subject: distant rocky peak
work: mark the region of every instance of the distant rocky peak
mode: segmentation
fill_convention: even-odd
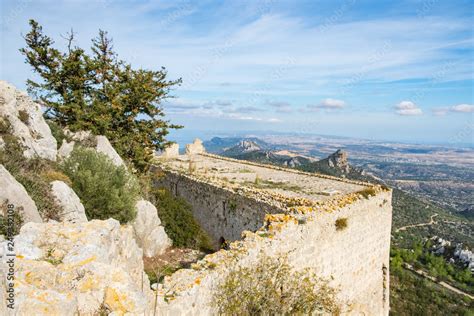
[[[248,152],[257,151],[261,150],[260,146],[256,143],[254,141],[246,140],[241,140],[238,145],[238,146],[242,152]]]
[[[327,159],[329,166],[335,168],[339,169],[344,172],[349,172],[350,170],[350,166],[348,162],[348,153],[340,149],[335,152],[327,157]]]

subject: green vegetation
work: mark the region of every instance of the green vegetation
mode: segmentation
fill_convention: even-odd
[[[362,195],[363,197],[367,199],[372,196],[375,196],[377,193],[374,187],[368,187],[362,190],[357,192],[357,193]]]
[[[50,128],[52,134],[55,139],[56,139],[58,148],[62,145],[63,140],[70,141],[72,140],[67,136],[62,128],[55,122],[51,120],[46,120],[46,121]]]
[[[158,209],[158,215],[164,227],[167,234],[172,241],[174,246],[179,247],[185,247],[209,251],[213,250],[209,237],[202,229],[194,218],[192,212],[191,206],[183,198],[175,197],[167,190],[154,188],[150,193],[150,198],[152,202]]]
[[[467,268],[448,263],[444,257],[430,252],[431,242],[429,239],[426,243],[416,242],[410,249],[396,248],[391,248],[391,265],[393,270],[401,271],[403,267],[403,264],[408,263],[416,269],[420,269],[426,272],[431,276],[441,281],[444,281],[464,291],[474,294],[474,278],[471,272]]]
[[[458,315],[473,316],[472,311],[474,308],[474,302],[468,298],[454,293],[429,280],[417,275],[411,271],[400,269],[391,265],[390,292],[390,315],[410,316],[413,315]]]
[[[25,110],[19,110],[18,115],[18,116],[20,120],[21,121],[25,124],[28,124],[29,122],[29,118],[30,120],[28,112]]]
[[[13,216],[13,229],[10,233],[13,235],[17,235],[18,234],[23,223],[23,219],[21,215],[18,211],[15,211],[14,215]],[[6,216],[0,215],[0,235],[6,236],[9,235],[8,232],[8,225]],[[2,208],[2,212],[1,213],[5,214],[6,210],[6,205],[1,205],[3,206],[0,206]]]
[[[289,264],[286,257],[275,258],[261,255],[257,264],[249,267],[236,267],[231,270],[214,292],[213,303],[217,309],[219,315],[304,315],[324,313],[339,314],[339,308],[335,300],[336,291],[328,286],[326,282],[317,278],[311,270],[294,271]]]
[[[169,143],[165,138],[169,129],[181,128],[162,119],[164,115],[161,104],[164,99],[169,98],[171,89],[180,84],[182,80],[167,80],[168,73],[164,67],[158,70],[133,69],[131,65],[119,59],[113,49],[112,41],[104,31],[100,31],[98,36],[92,40],[91,54],[87,54],[85,50],[74,45],[75,34],[71,32],[67,38],[68,42],[67,49],[63,52],[53,47],[54,41],[43,33],[42,27],[35,20],[30,20],[31,29],[25,36],[26,46],[19,51],[25,56],[26,62],[42,80],[41,82],[27,81],[29,91],[47,107],[46,115],[62,127],[68,127],[71,131],[86,130],[96,135],[105,135],[111,142],[121,156],[132,161],[138,170],[146,170],[155,149],[162,149]]]
[[[341,231],[339,230],[344,230],[348,225],[348,219],[346,218],[338,218],[335,222],[336,230]]]
[[[62,259],[59,259],[57,258],[53,255],[55,250],[54,248],[49,248],[46,255],[45,254],[44,260],[52,264],[53,265],[58,265],[62,263]]]
[[[77,146],[72,152],[70,157],[64,161],[63,166],[64,173],[71,179],[73,189],[80,198],[85,208],[88,219],[104,219],[113,218],[123,223],[129,222],[136,217],[135,204],[138,199],[139,191],[138,181],[122,166],[116,167],[108,157],[91,149],[87,149]]]
[[[0,135],[5,143],[4,147],[0,150],[0,162],[12,175],[16,180],[24,186],[28,194],[34,201],[43,220],[59,220],[60,208],[56,203],[54,197],[52,196],[49,181],[42,176],[41,174],[59,171],[57,164],[47,160],[39,158],[26,159],[23,155],[23,148],[16,137],[12,135],[11,126],[9,122],[4,118],[0,118]]]

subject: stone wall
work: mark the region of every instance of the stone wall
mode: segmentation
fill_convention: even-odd
[[[189,269],[183,269],[166,278],[163,286],[159,291],[158,309],[161,315],[206,315],[215,313],[212,304],[212,296],[216,286],[233,265],[249,265],[257,261],[259,253],[275,256],[287,255],[292,265],[297,269],[310,267],[320,276],[330,281],[330,285],[339,290],[338,298],[344,314],[388,315],[389,305],[389,261],[391,218],[391,191],[380,187],[374,188],[370,195],[354,192],[325,201],[309,211],[290,210],[256,200],[254,196],[246,196],[227,188],[200,181],[187,174],[163,169],[165,176],[155,184],[167,186],[173,193],[186,199],[193,207],[194,214],[205,230],[215,238],[223,237],[234,241],[229,250],[222,250],[207,256]],[[337,229],[336,224],[337,219],[347,219],[347,228]]]
[[[237,194],[230,190],[207,183],[199,182],[182,174],[175,173],[170,171],[164,171],[165,175],[154,182],[157,187],[164,187],[168,189],[176,196],[182,197],[192,205],[194,217],[213,240],[216,247],[221,236],[227,241],[232,241],[240,239],[241,235],[244,230],[255,231],[263,225],[264,221],[265,215],[271,213],[282,213],[284,210],[260,201],[244,196]]]

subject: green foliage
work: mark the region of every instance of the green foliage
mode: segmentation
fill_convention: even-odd
[[[467,292],[474,293],[474,277],[468,268],[457,266],[446,261],[444,257],[430,252],[430,241],[424,244],[420,242],[416,242],[408,249],[392,247],[391,250],[391,267],[397,270],[401,270],[403,263],[407,263],[426,272],[431,276],[443,281],[447,282]]]
[[[63,166],[63,171],[72,180],[72,188],[80,198],[85,208],[88,219],[103,219],[113,218],[123,223],[129,222],[134,219],[136,215],[135,204],[138,199],[139,191],[138,181],[122,166],[116,167],[109,158],[103,154],[79,146],[74,149],[69,158],[64,161]]]
[[[30,120],[28,112],[25,110],[19,110],[18,115],[18,116],[20,120],[21,121],[25,124],[28,124],[29,122],[29,118]]]
[[[10,234],[15,235],[19,234],[20,228],[23,224],[23,219],[20,213],[16,210],[14,213],[13,218],[13,225],[11,226],[13,229],[10,233]],[[2,235],[6,237],[9,233],[8,231],[9,225],[7,222],[7,217],[0,214],[0,235]],[[6,214],[6,205],[2,205],[2,212],[0,212],[1,213]]]
[[[213,304],[217,309],[219,315],[306,315],[323,313],[339,315],[339,309],[335,299],[336,291],[328,286],[327,283],[318,278],[311,270],[294,271],[284,256],[277,258],[261,255],[257,264],[249,267],[237,267],[232,269],[221,283],[217,287],[214,293]]]
[[[138,170],[146,170],[154,150],[163,148],[169,143],[165,138],[170,128],[181,128],[162,119],[164,115],[161,105],[163,100],[170,97],[170,90],[181,83],[181,79],[175,80],[167,80],[167,72],[164,67],[157,71],[140,69],[133,69],[131,65],[119,59],[113,49],[112,41],[104,31],[100,31],[98,37],[92,40],[91,54],[87,54],[85,50],[73,45],[74,33],[69,33],[67,50],[63,52],[53,47],[54,41],[44,34],[41,26],[35,20],[30,20],[31,31],[25,35],[26,47],[19,50],[25,55],[26,61],[41,78],[42,82],[28,81],[28,90],[47,107],[46,115],[63,127],[67,127],[73,131],[88,130],[97,135],[105,135],[122,157],[130,159]]]
[[[51,193],[51,188],[48,180],[41,175],[48,172],[57,171],[58,167],[54,162],[39,158],[27,159],[23,156],[23,148],[16,137],[11,134],[11,127],[8,121],[0,118],[0,135],[5,143],[4,147],[0,150],[0,162],[12,175],[16,180],[24,186],[28,194],[34,201],[43,220],[59,220],[59,215],[62,209],[56,203],[54,197]]]
[[[338,218],[335,222],[336,230],[344,230],[348,225],[348,219],[346,218]]]
[[[474,308],[474,301],[445,289],[437,284],[419,276],[410,271],[399,268],[395,266],[392,258],[390,269],[391,278],[390,283],[390,315],[401,315],[405,316],[418,315],[471,315]]]
[[[174,246],[179,247],[185,247],[203,250],[206,251],[213,250],[209,237],[202,229],[194,218],[192,212],[191,206],[183,199],[179,197],[174,197],[167,189],[162,189],[154,188],[150,194],[150,198],[152,202],[158,209],[158,215],[164,227],[167,234],[172,241]]]
[[[46,121],[50,128],[52,134],[55,139],[56,139],[58,147],[62,146],[63,140],[69,141],[68,142],[72,140],[67,136],[62,128],[55,122],[51,120],[46,120]]]
[[[377,193],[375,188],[371,187],[368,187],[362,190],[357,192],[357,193],[362,195],[363,197],[368,199],[371,196],[375,196]]]

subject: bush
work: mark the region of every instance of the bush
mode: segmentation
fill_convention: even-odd
[[[71,141],[70,137],[67,136],[62,128],[55,122],[51,120],[46,120],[47,124],[48,124],[50,129],[53,136],[56,140],[57,141],[57,145],[59,148],[62,144],[63,140],[70,141]]]
[[[72,152],[70,157],[63,162],[63,171],[72,180],[72,188],[80,198],[85,208],[88,219],[103,219],[113,218],[123,223],[129,222],[134,219],[136,215],[135,204],[139,196],[139,188],[137,180],[122,166],[116,167],[108,157],[91,149],[88,149],[78,146]]]
[[[361,194],[364,198],[368,199],[371,196],[375,196],[377,193],[376,189],[373,187],[368,187],[362,190],[357,192],[357,193]]]
[[[69,186],[72,186],[72,182],[70,178],[62,172],[54,170],[49,170],[47,171],[42,173],[42,177],[49,182],[57,181],[61,181],[65,183]]]
[[[169,238],[173,241],[173,245],[177,247],[185,247],[207,251],[213,250],[209,237],[202,229],[193,216],[191,206],[183,198],[175,197],[167,190],[154,188],[150,193],[150,198],[157,208],[159,217]]]
[[[27,125],[29,124],[29,120],[30,118],[28,112],[25,110],[19,110],[18,114],[19,114],[18,116],[20,120],[21,121],[25,124]]]
[[[0,217],[0,235],[2,235],[6,238],[9,234],[8,229],[8,224],[7,222],[8,220],[6,215],[7,203],[4,203],[6,204],[0,206],[1,208]],[[23,224],[24,222],[21,214],[17,211],[16,210],[13,216],[13,230],[9,232],[13,235],[17,235],[20,231],[20,228]],[[5,215],[6,216],[2,215],[1,214],[5,214]]]
[[[248,267],[239,267],[232,269],[226,277],[218,285],[213,298],[213,303],[220,315],[304,315],[324,313],[339,314],[340,310],[336,303],[335,298],[336,291],[328,286],[326,282],[317,278],[311,270],[294,271],[289,264],[286,257],[282,255],[278,258],[261,255],[256,265]]]
[[[11,127],[8,121],[0,119],[0,135],[5,143],[4,147],[0,150],[0,162],[12,175],[16,180],[24,186],[28,194],[35,203],[43,220],[59,220],[59,215],[62,211],[60,207],[56,203],[51,191],[50,183],[42,174],[51,172],[55,172],[58,166],[53,162],[38,158],[28,159],[23,156],[23,147],[19,142],[17,138],[11,134]]]
[[[348,224],[348,219],[346,218],[338,218],[335,222],[336,230],[342,230],[346,228]]]

